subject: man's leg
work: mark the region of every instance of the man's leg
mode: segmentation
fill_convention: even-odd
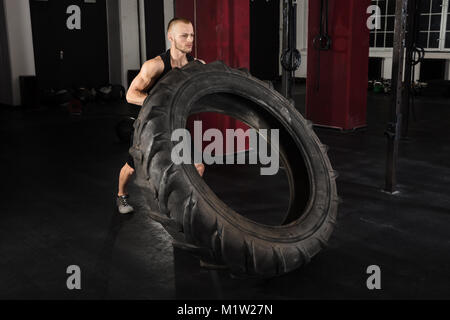
[[[127,189],[128,184],[135,171],[127,162],[122,168],[120,172],[119,178],[119,182],[117,199],[117,203],[118,209],[120,213],[125,214],[133,212],[134,208],[129,204],[127,200],[129,197]],[[200,176],[204,176],[203,175],[205,168],[204,164],[200,163],[198,164],[194,164]]]
[[[127,188],[128,183],[134,173],[134,169],[127,163],[125,163],[120,172],[119,179],[118,197],[119,196],[121,196],[128,195]],[[195,164],[195,166],[200,176],[203,176],[205,169],[205,168],[204,164],[200,163],[199,164]]]
[[[121,196],[128,195],[127,189],[128,183],[134,173],[134,169],[127,163],[125,163],[120,172],[119,178],[118,195],[119,196]]]
[[[128,195],[127,187],[129,182],[131,178],[134,173],[134,169],[127,163],[125,163],[120,172],[119,178],[119,182],[117,199],[117,203],[118,209],[121,214],[125,214],[133,212],[134,208],[129,204],[127,200],[129,196]]]

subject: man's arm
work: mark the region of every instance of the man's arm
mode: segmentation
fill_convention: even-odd
[[[144,101],[148,95],[147,92],[152,86],[155,82],[159,75],[163,72],[164,68],[164,64],[161,59],[158,57],[145,62],[142,67],[139,73],[133,81],[130,86],[127,93],[126,98],[128,103],[134,104],[142,106]]]

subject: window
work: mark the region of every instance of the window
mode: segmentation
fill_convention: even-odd
[[[420,31],[418,44],[422,47],[432,49],[438,49],[440,46],[440,37],[442,18],[443,0],[422,0],[420,10],[421,12],[419,21]]]
[[[372,4],[380,7],[381,11],[381,24],[380,29],[371,30],[370,35],[370,46],[378,48],[392,48],[393,46],[394,35],[395,15],[395,0],[372,0]]]
[[[418,44],[426,49],[435,50],[441,50],[450,49],[450,21],[449,0],[421,0],[419,27],[419,33]],[[372,0],[372,4],[380,6],[381,12],[381,29],[370,31],[370,46],[373,48],[393,48],[395,16],[395,0]]]

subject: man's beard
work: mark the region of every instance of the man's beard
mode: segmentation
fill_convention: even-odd
[[[175,48],[180,51],[184,53],[185,54],[191,53],[192,51],[192,47],[186,47],[182,48],[176,41],[175,44]]]

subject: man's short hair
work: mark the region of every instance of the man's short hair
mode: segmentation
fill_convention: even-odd
[[[180,22],[187,24],[191,24],[193,23],[189,20],[185,18],[179,17],[174,17],[174,18],[170,20],[168,24],[167,31],[169,32],[172,26],[177,23]]]

